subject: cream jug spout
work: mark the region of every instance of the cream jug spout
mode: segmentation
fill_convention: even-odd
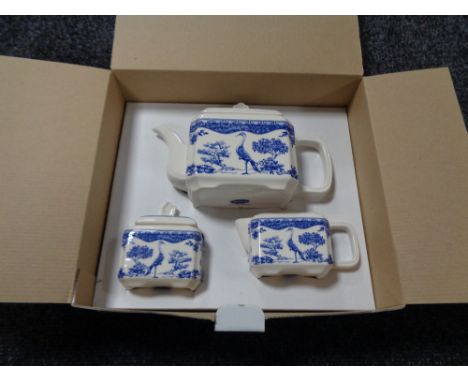
[[[251,253],[250,252],[250,243],[249,230],[249,226],[251,219],[249,218],[242,218],[236,220],[235,223],[236,228],[238,232],[242,244],[247,254]]]
[[[170,180],[174,187],[183,191],[187,191],[185,170],[186,164],[186,156],[187,148],[178,135],[170,129],[166,127],[155,127],[153,130],[159,138],[163,140],[167,144],[169,151],[169,157],[167,167],[167,173]]]

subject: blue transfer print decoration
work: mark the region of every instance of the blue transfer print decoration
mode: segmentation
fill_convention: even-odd
[[[249,226],[249,231],[253,238],[257,240],[259,232],[263,229],[268,228],[275,230],[283,230],[287,228],[293,228],[306,229],[317,226],[322,226],[318,228],[326,230],[327,238],[330,234],[330,230],[328,220],[323,218],[259,218],[255,219],[252,219]]]
[[[196,143],[198,137],[201,136],[207,135],[209,134],[206,130],[202,129],[198,129],[200,130],[192,132],[190,134],[190,143],[192,144]]]
[[[157,230],[153,231],[149,230],[137,230],[133,231],[131,229],[128,233],[124,233],[124,237],[126,237],[126,241],[124,245],[128,244],[132,238],[136,238],[148,243],[161,240],[166,241],[172,243],[178,243],[187,240],[192,240],[201,241],[203,240],[201,232],[195,231],[187,231]]]
[[[166,230],[127,230],[123,233],[122,240],[122,245],[125,252],[126,270],[120,268],[118,274],[119,279],[126,277],[171,278],[201,278],[201,273],[197,266],[199,257],[203,246],[203,235],[198,231]],[[179,242],[184,246],[177,245]],[[139,244],[143,242],[148,244]]]
[[[137,261],[141,259],[146,259],[152,256],[153,254],[153,250],[147,246],[146,245],[142,246],[136,245],[138,246],[133,246],[130,251],[127,252],[127,257],[134,260],[135,261]]]
[[[200,158],[206,165],[212,167],[214,172],[227,172],[236,170],[235,168],[227,166],[224,162],[224,159],[230,157],[230,153],[229,150],[230,146],[223,141],[215,141],[217,142],[208,143],[204,144],[202,149],[198,149],[197,152],[200,156]]]
[[[259,135],[269,133],[278,130],[284,130],[283,136],[288,136],[293,146],[295,142],[294,129],[288,122],[282,121],[243,120],[235,119],[197,119],[190,125],[190,140],[192,144],[196,142],[196,137],[192,143],[194,133],[195,134],[199,134],[196,130],[201,129],[204,131],[209,130],[222,134],[228,134],[242,132],[247,132]]]
[[[240,120],[234,119],[198,119],[191,124],[189,138],[191,146],[196,144],[194,162],[188,165],[186,169],[186,175],[191,176],[199,174],[227,174],[246,175],[253,174],[286,175],[298,180],[297,169],[291,164],[285,155],[289,153],[290,149],[295,143],[294,129],[288,122],[279,121]],[[224,140],[204,140],[202,144],[198,141],[200,137],[209,136],[211,131],[224,135],[233,134],[241,140],[234,148]],[[260,136],[250,144],[246,143],[248,132]],[[278,131],[277,137],[262,138],[261,135]]]
[[[197,165],[193,164],[188,166],[186,170],[186,174],[187,176],[191,176],[197,174],[211,174],[215,173],[215,169],[211,166],[207,165]]]
[[[291,166],[290,170],[288,172],[291,177],[297,180],[298,180],[299,177],[298,174],[297,170],[295,166]]]
[[[334,264],[333,259],[326,246],[330,233],[329,222],[323,218],[258,218],[251,221],[249,227],[249,233],[252,239],[258,240],[259,245],[258,249],[260,251],[249,259],[252,265],[283,263],[295,263],[308,262]]]
[[[261,138],[260,140],[252,142],[251,149],[245,147],[247,136],[245,132],[240,132],[241,142],[235,149],[235,153],[239,161],[243,162],[244,168],[241,169],[226,165],[224,160],[231,157],[230,146],[223,141],[205,143],[202,148],[197,150],[200,160],[204,163],[199,165],[193,164],[186,167],[186,176],[191,176],[196,174],[239,173],[239,170],[243,170],[242,175],[255,174],[288,175],[295,179],[298,179],[297,169],[293,166],[288,169],[279,161],[278,157],[289,153],[289,147],[281,139],[275,138]],[[257,160],[253,159],[252,152],[265,156],[261,159]]]

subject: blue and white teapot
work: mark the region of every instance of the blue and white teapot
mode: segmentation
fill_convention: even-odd
[[[309,147],[318,151],[324,164],[325,181],[323,187],[313,188],[302,185],[302,191],[317,200],[328,193],[332,184],[332,161],[326,146],[318,140],[302,140],[296,141],[293,126],[278,110],[251,109],[242,103],[230,108],[207,108],[190,124],[189,141],[187,145],[172,131],[165,127],[154,128],[155,133],[169,146],[170,155],[167,167],[168,176],[174,187],[187,192],[194,206],[235,207],[257,208],[272,207],[285,208],[298,190],[299,180],[296,151],[297,146]]]

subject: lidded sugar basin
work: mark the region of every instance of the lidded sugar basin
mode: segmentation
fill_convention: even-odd
[[[123,286],[128,289],[147,287],[164,287],[196,289],[201,282],[201,259],[203,247],[203,235],[193,218],[177,216],[178,211],[172,204],[168,203],[163,207],[162,215],[152,215],[140,217],[135,223],[134,227],[123,232],[120,266],[118,277]]]

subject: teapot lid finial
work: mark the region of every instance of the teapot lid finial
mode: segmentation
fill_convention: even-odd
[[[169,202],[165,202],[163,206],[161,208],[161,213],[162,215],[173,216],[179,216],[179,211],[178,209],[173,203]]]
[[[234,109],[249,109],[249,106],[242,102],[240,102],[233,106]]]

